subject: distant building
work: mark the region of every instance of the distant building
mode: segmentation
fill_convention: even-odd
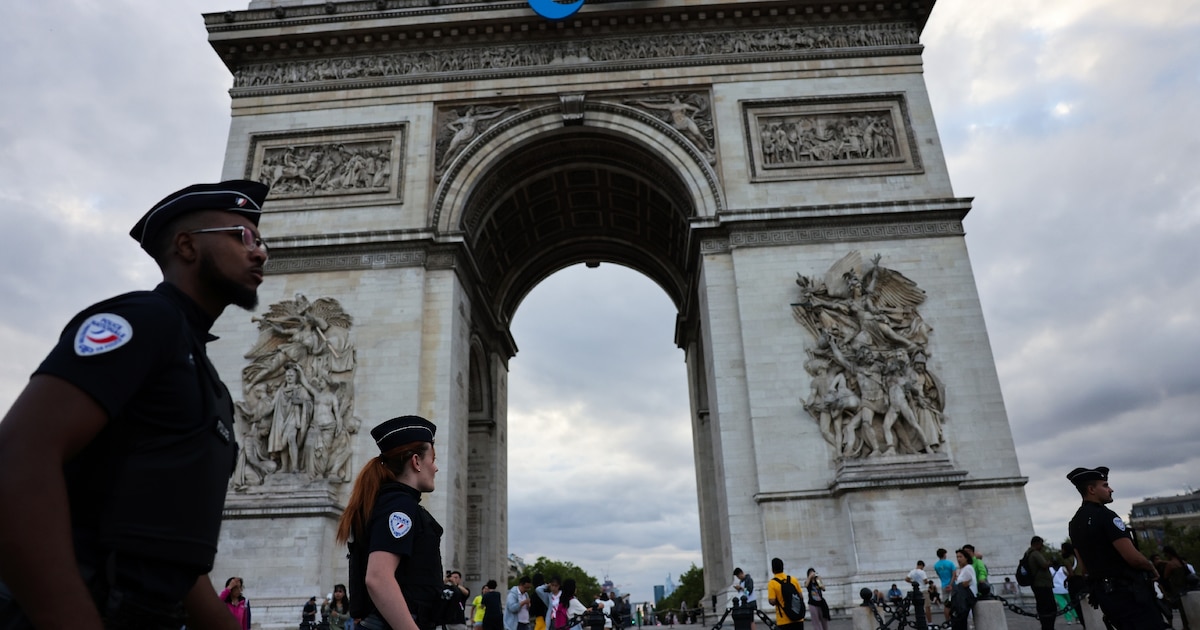
[[[1139,540],[1153,540],[1162,545],[1164,534],[1163,525],[1167,521],[1182,527],[1200,527],[1200,491],[1193,491],[1189,493],[1171,497],[1160,497],[1148,498],[1133,504],[1130,515],[1129,524],[1137,533]]]
[[[508,573],[507,577],[511,580],[518,578],[526,573],[527,566],[523,558],[514,554],[510,553],[507,559],[508,569]]]
[[[654,602],[657,606],[666,596],[665,587],[662,585],[656,585],[653,587],[654,593]]]

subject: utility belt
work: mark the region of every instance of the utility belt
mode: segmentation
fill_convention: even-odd
[[[1134,575],[1100,578],[1089,577],[1088,582],[1090,594],[1089,603],[1098,603],[1108,595],[1124,597],[1132,597],[1134,601],[1145,603],[1151,602],[1156,598],[1151,581],[1146,575]],[[1092,598],[1098,598],[1094,602]]]
[[[168,601],[132,590],[124,585],[114,585],[111,578],[113,561],[102,571],[89,564],[78,564],[79,574],[88,590],[107,630],[177,630],[186,623],[186,613],[182,601]],[[0,630],[32,630],[33,626],[5,583],[0,582]]]

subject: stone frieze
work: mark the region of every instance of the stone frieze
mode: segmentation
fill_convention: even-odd
[[[396,78],[425,78],[431,81],[444,81],[459,73],[545,70],[559,68],[563,71],[576,71],[580,65],[621,62],[634,62],[659,65],[685,59],[710,57],[724,61],[734,61],[738,56],[771,53],[782,54],[827,51],[834,53],[848,49],[918,45],[918,27],[909,21],[877,24],[825,25],[763,30],[744,30],[701,33],[674,33],[661,35],[494,45],[356,56],[253,63],[238,68],[234,74],[234,90],[294,85],[318,87],[328,84]]]

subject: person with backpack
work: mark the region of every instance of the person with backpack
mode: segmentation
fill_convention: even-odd
[[[1044,539],[1039,536],[1033,536],[1025,557],[1025,562],[1032,577],[1031,586],[1035,599],[1038,618],[1042,630],[1052,630],[1057,612],[1053,590],[1053,577],[1049,569],[1049,563],[1043,553],[1044,547]]]
[[[562,581],[558,602],[554,610],[552,630],[564,630],[570,618],[581,616],[588,610],[576,596],[577,585],[575,578],[568,578]],[[578,623],[574,626],[570,626],[573,630],[577,630],[582,626]]]
[[[775,607],[776,625],[779,630],[803,630],[806,608],[799,583],[792,577],[784,573],[784,562],[779,558],[772,558],[771,563],[773,577],[768,584],[768,602]]]

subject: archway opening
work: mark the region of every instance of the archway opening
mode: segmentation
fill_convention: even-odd
[[[511,327],[522,351],[510,362],[509,385],[508,478],[509,552],[532,564],[539,555],[574,563],[603,581],[606,577],[636,602],[653,601],[653,586],[664,585],[669,575],[675,579],[692,564],[702,565],[695,467],[686,370],[682,351],[671,342],[675,308],[664,292],[645,276],[619,265],[603,264],[596,269],[576,264],[544,280],[523,300]]]
[[[591,127],[561,127],[513,145],[470,185],[472,189],[458,225],[472,252],[480,281],[478,294],[496,322],[505,325],[521,351],[508,365],[507,406],[507,550],[531,563],[541,556],[575,563],[602,580],[607,577],[639,601],[653,601],[653,588],[701,561],[700,517],[686,358],[674,345],[691,303],[691,274],[697,245],[688,239],[696,204],[679,173],[654,150],[617,130]]]

